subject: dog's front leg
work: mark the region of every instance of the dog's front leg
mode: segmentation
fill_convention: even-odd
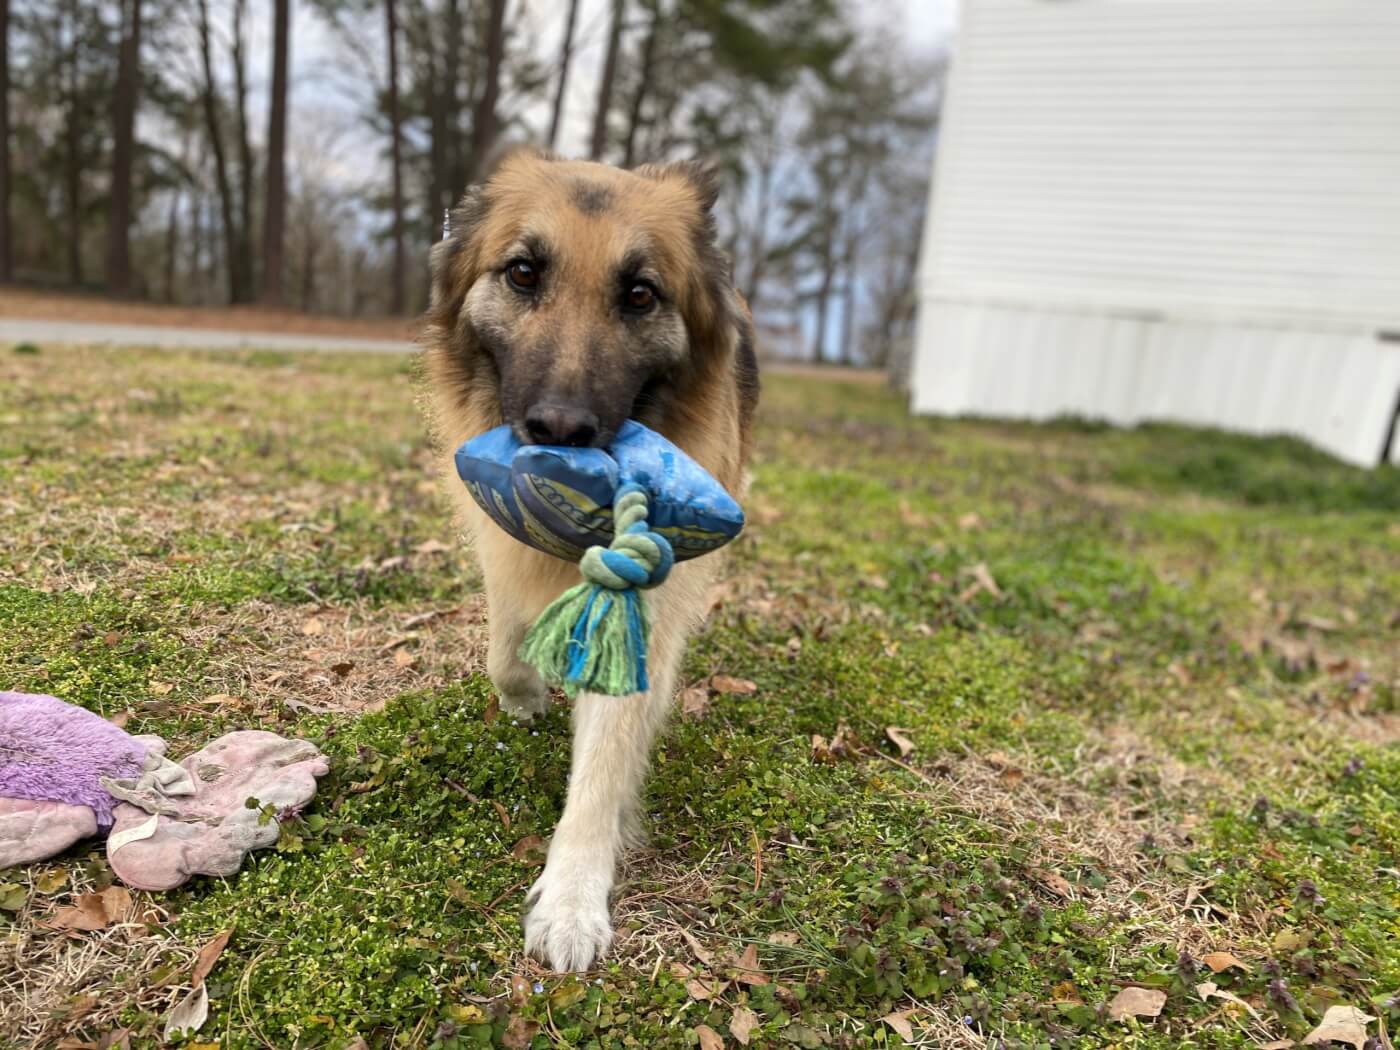
[[[678,668],[693,611],[686,586],[673,581],[647,595],[653,624],[648,668],[651,688],[646,694],[618,697],[581,693],[574,702],[574,734],[571,772],[565,809],[551,842],[545,869],[529,893],[525,929],[527,951],[561,971],[585,970],[606,951],[613,937],[608,904],[620,852],[635,832],[635,815],[653,741],[670,708]]]

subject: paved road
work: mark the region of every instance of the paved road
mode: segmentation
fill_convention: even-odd
[[[26,341],[35,343],[104,344],[115,346],[150,346],[170,348],[194,348],[365,351],[370,352],[411,352],[415,346],[407,341],[383,340],[324,335],[278,334],[225,330],[65,321],[0,318],[0,344]]]

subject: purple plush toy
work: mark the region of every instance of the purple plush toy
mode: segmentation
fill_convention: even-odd
[[[101,783],[102,777],[129,778],[139,776],[148,757],[144,744],[98,715],[50,696],[0,692],[0,868],[37,860],[112,825],[114,799]]]

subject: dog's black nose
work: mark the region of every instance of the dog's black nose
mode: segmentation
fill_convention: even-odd
[[[536,444],[581,447],[591,446],[598,433],[599,420],[597,415],[585,409],[545,402],[535,404],[527,410],[524,426],[530,441]]]

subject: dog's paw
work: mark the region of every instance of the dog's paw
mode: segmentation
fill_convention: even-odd
[[[527,723],[537,716],[545,713],[550,708],[551,698],[548,690],[542,687],[536,690],[509,693],[498,689],[497,693],[501,711],[509,717]]]
[[[600,878],[595,874],[575,869],[563,876],[548,866],[527,897],[529,909],[524,921],[526,952],[560,972],[577,972],[587,970],[604,955],[611,943],[613,935],[608,907],[609,878]]]

